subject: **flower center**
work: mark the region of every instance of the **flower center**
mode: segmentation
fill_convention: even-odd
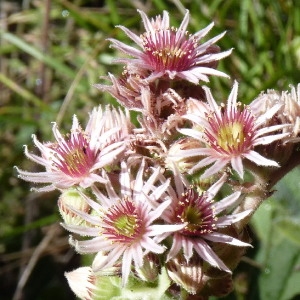
[[[179,201],[174,213],[175,217],[175,222],[186,222],[188,223],[185,228],[181,232],[182,234],[190,236],[198,236],[210,233],[210,232],[214,231],[216,218],[214,214],[213,207],[212,203],[207,200],[206,194],[200,195],[193,189],[188,189],[182,196]]]
[[[226,111],[219,117],[214,113],[208,116],[208,121],[210,125],[210,128],[205,130],[205,132],[209,145],[216,150],[219,154],[228,156],[235,156],[243,154],[250,150],[253,146],[253,138],[255,134],[254,123],[254,117],[248,109],[246,108],[241,111],[235,107],[230,111]]]
[[[115,227],[118,234],[123,235],[127,237],[131,237],[134,233],[137,225],[137,220],[135,216],[131,215],[122,215],[115,219]]]
[[[108,239],[112,240],[114,242],[127,243],[131,243],[139,239],[143,232],[144,228],[142,222],[142,218],[139,211],[138,207],[136,207],[134,203],[127,198],[126,198],[121,201],[109,209],[103,220],[103,229],[102,233],[106,235]]]
[[[53,161],[56,168],[60,169],[64,173],[72,177],[79,177],[86,176],[89,172],[91,168],[95,163],[96,155],[92,149],[90,148],[88,139],[81,130],[80,132],[71,133],[71,137],[67,140],[66,139],[59,142],[54,149],[56,151],[56,155]]]
[[[172,28],[167,30],[156,30],[155,34],[147,32],[142,35],[144,49],[147,55],[146,58],[155,71],[182,71],[187,69],[193,65],[193,59],[196,55],[195,49],[197,46],[197,41],[190,38],[187,32],[178,39],[178,33],[176,28]]]
[[[238,122],[232,122],[234,123],[224,125],[224,126],[220,128],[217,137],[217,141],[218,145],[226,151],[230,151],[232,149],[236,149],[240,147],[241,142],[244,142],[244,129],[242,124]]]

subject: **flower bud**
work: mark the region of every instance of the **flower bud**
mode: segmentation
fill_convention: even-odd
[[[207,281],[207,287],[209,291],[209,295],[211,295],[220,298],[218,297],[223,297],[229,294],[233,289],[233,284],[232,275],[227,273],[225,276],[218,278],[214,278],[210,280]]]
[[[79,191],[73,188],[70,188],[62,193],[59,198],[58,201],[58,205],[59,211],[64,221],[67,225],[79,225],[84,222],[83,218],[74,212],[72,209],[75,209],[84,212],[88,212],[90,211],[90,207],[83,197],[79,192]]]
[[[269,145],[262,145],[256,148],[257,150],[264,155],[277,161],[282,166],[288,161],[294,149],[294,143],[298,143],[300,139],[300,84],[296,87],[291,87],[291,92],[286,91],[280,92],[273,90],[268,90],[264,93],[261,93],[250,105],[252,111],[257,117],[269,111],[276,110],[275,114],[270,117],[266,124],[268,126],[287,124],[287,126],[281,130],[282,133],[287,133],[286,136],[281,139],[276,141]]]
[[[186,290],[189,294],[195,294],[201,290],[205,284],[202,280],[203,274],[202,266],[203,260],[198,256],[194,256],[187,262],[185,258],[181,255],[177,255],[175,258],[170,260],[166,265],[168,274],[171,279],[177,284]]]
[[[94,258],[92,265],[92,269],[97,275],[102,276],[113,276],[120,275],[121,273],[121,266],[120,262],[116,262],[113,266],[109,267],[104,267],[106,268],[101,267],[105,262],[107,259],[107,255],[105,255],[103,251],[99,251]]]
[[[97,279],[91,268],[92,267],[80,267],[80,268],[73,270],[75,271],[67,272],[65,274],[65,278],[66,276],[69,285],[72,290],[75,294],[75,295],[81,299],[88,300],[93,300],[95,296],[95,293],[97,289],[96,283]]]
[[[136,268],[136,275],[141,279],[144,281],[152,282],[156,280],[159,272],[158,267],[158,262],[157,255],[156,257],[153,253],[149,253],[148,255],[144,257],[144,259],[143,266],[139,268]]]
[[[199,163],[199,156],[197,157],[192,156],[190,157],[181,157],[180,152],[183,150],[187,150],[199,148],[199,147],[204,144],[195,139],[189,138],[183,138],[173,143],[169,149],[168,154],[166,158],[166,167],[172,170],[173,168],[173,164],[176,164],[175,165],[180,172],[181,173],[185,173],[189,171],[198,161]]]

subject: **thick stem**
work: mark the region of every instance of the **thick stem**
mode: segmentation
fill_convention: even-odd
[[[286,164],[281,167],[276,169],[272,168],[273,169],[259,166],[249,161],[245,162],[245,167],[252,173],[254,177],[254,181],[251,185],[251,188],[248,188],[243,192],[248,193],[245,198],[240,205],[236,208],[235,213],[241,212],[250,209],[254,211],[246,218],[235,224],[237,228],[240,231],[248,224],[252,216],[259,207],[263,201],[267,199],[272,195],[274,186],[288,173],[294,168],[300,164],[300,154],[298,151],[294,151]]]
[[[280,168],[274,171],[270,177],[269,184],[270,189],[274,187],[281,179],[293,169],[299,165],[300,165],[300,155],[299,151],[294,151],[293,153],[286,164]]]
[[[269,182],[271,177],[272,171],[268,168],[258,166],[250,161],[246,161],[245,164],[246,169],[250,171],[254,178],[254,182],[250,186],[241,188],[244,196],[244,198],[239,206],[235,209],[234,213],[242,212],[248,210],[252,210],[251,214],[248,215],[248,217],[235,224],[235,226],[240,233],[249,222],[252,216],[264,200],[265,200],[271,195]]]
[[[238,232],[241,232],[248,224],[251,218],[255,212],[259,207],[263,201],[269,198],[270,194],[268,193],[264,190],[258,190],[246,196],[242,204],[237,207],[234,213],[237,213],[245,211],[251,209],[252,211],[248,216],[235,224],[236,229],[237,227]]]

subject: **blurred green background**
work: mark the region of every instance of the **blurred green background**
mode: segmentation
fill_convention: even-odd
[[[52,140],[51,122],[58,122],[62,131],[71,129],[72,114],[76,114],[85,126],[87,114],[95,105],[107,103],[117,104],[108,94],[103,94],[91,85],[100,81],[99,77],[111,72],[117,74],[122,67],[111,63],[116,54],[115,49],[110,49],[106,38],[113,37],[130,43],[129,39],[115,25],[122,24],[137,32],[144,32],[136,9],[142,9],[150,16],[161,13],[163,9],[170,11],[171,22],[175,27],[180,24],[186,8],[190,10],[191,16],[189,32],[194,33],[214,21],[216,25],[209,34],[208,39],[226,30],[227,34],[218,44],[222,50],[234,48],[232,55],[220,62],[219,69],[231,75],[231,80],[213,78],[209,84],[216,99],[222,100],[227,97],[234,79],[240,81],[239,101],[249,104],[261,91],[269,89],[284,90],[300,82],[300,1],[296,0],[181,0],[121,0],[115,1],[77,0],[73,1],[61,0],[1,0],[0,5],[0,210],[0,299],[6,300],[35,299],[75,299],[66,282],[63,273],[80,266],[80,258],[68,245],[68,235],[58,225],[59,219],[56,204],[58,193],[30,193],[30,184],[17,179],[14,164],[25,170],[41,170],[23,156],[23,145],[27,144],[33,150],[31,139],[33,132],[43,141]],[[277,185],[277,192],[263,204],[253,219],[251,226],[254,248],[249,251],[234,274],[235,291],[225,299],[246,299],[279,300],[300,299],[300,169],[295,169]]]

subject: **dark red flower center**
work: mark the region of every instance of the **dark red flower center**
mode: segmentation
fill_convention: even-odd
[[[171,71],[175,71],[180,72],[189,69],[194,63],[194,59],[197,54],[195,49],[197,46],[197,41],[189,36],[187,32],[179,37],[177,30],[178,29],[173,28],[166,30],[156,30],[154,34],[151,32],[145,32],[141,37],[143,41],[143,45],[146,55],[145,60],[151,65],[154,70],[158,72]]]
[[[190,188],[182,195],[177,205],[174,213],[175,219],[174,221],[183,223],[186,222],[188,223],[185,228],[181,230],[182,234],[190,236],[197,236],[207,234],[215,230],[215,224],[216,218],[214,214],[214,208],[211,202],[207,198],[206,194],[199,195],[194,189]]]

